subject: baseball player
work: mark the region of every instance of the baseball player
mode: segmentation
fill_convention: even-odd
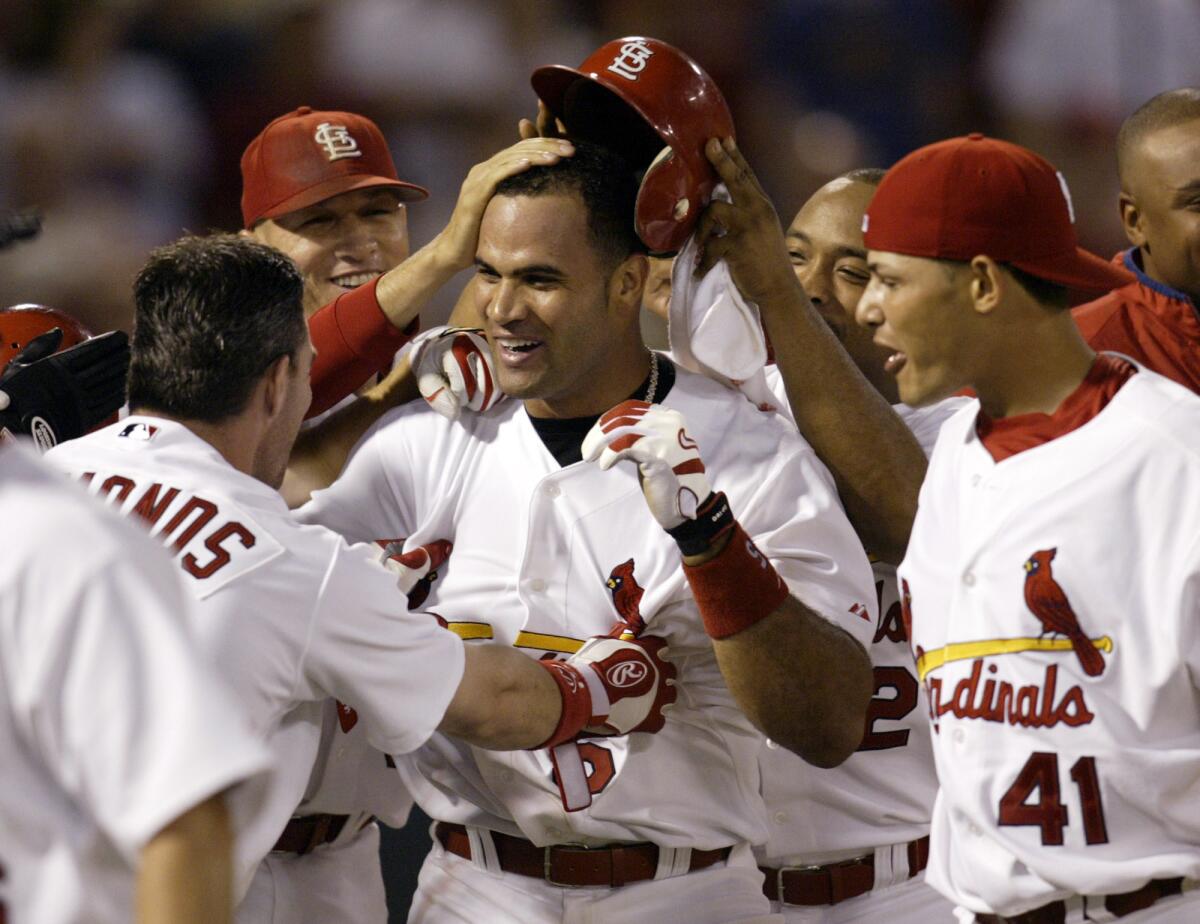
[[[241,160],[243,233],[288,255],[298,265],[305,284],[305,309],[317,357],[313,369],[314,399],[307,416],[314,417],[331,409],[376,374],[390,370],[396,352],[415,335],[418,309],[456,273],[471,265],[480,215],[498,181],[533,164],[550,163],[572,151],[569,141],[539,138],[514,145],[470,170],[448,224],[434,240],[410,256],[405,204],[427,197],[426,189],[399,179],[384,137],[373,121],[356,113],[301,108],[272,120],[247,147]],[[431,333],[414,344],[413,367],[426,374],[416,377],[403,362],[391,377],[335,420],[326,421],[298,441],[284,495],[294,504],[304,501],[314,487],[326,485],[335,477],[354,442],[384,410],[425,393],[436,400],[438,409],[453,416],[460,407],[482,411],[500,396],[483,382],[487,358],[481,341],[469,336],[443,338]]]
[[[553,764],[541,754],[489,754],[440,737],[397,764],[418,802],[437,822],[410,921],[745,921],[768,911],[749,845],[765,836],[755,761],[761,742],[737,703],[813,762],[837,763],[857,745],[870,683],[860,643],[871,634],[869,569],[822,466],[794,432],[715,383],[682,371],[642,347],[637,322],[647,264],[632,233],[636,189],[627,166],[603,149],[577,142],[574,156],[505,180],[483,215],[474,286],[503,391],[517,399],[455,425],[415,405],[389,412],[361,443],[340,479],[298,512],[303,521],[327,524],[352,539],[406,534],[411,545],[446,535],[456,547],[427,604],[466,637],[516,646],[534,657],[576,650],[580,640],[618,616],[632,636],[647,630],[666,638],[682,691],[665,727],[644,745],[588,741],[577,748],[587,774],[582,800],[574,790],[569,759]],[[639,469],[658,500],[652,513],[641,496]],[[704,486],[705,468],[724,501],[716,503]],[[640,402],[599,417],[631,396]],[[734,528],[730,509],[738,511],[745,534]],[[637,458],[647,446],[660,456]]]
[[[0,792],[0,920],[54,924],[80,922],[228,922],[232,911],[230,856],[238,818],[226,809],[227,790],[264,772],[269,756],[242,723],[228,691],[198,661],[184,630],[185,601],[169,561],[157,544],[96,505],[18,448],[0,445],[0,516],[8,529],[0,570],[0,746],[5,782]]]
[[[296,526],[276,490],[308,401],[311,352],[302,314],[302,283],[293,263],[273,249],[235,236],[184,239],[154,253],[135,281],[135,329],[129,380],[130,416],[106,429],[55,448],[46,457],[125,513],[141,517],[172,552],[198,610],[195,628],[201,647],[232,685],[254,728],[270,745],[276,763],[270,791],[257,801],[255,822],[238,847],[236,897],[241,898],[258,863],[279,840],[287,850],[312,850],[357,836],[345,817],[308,818],[284,827],[312,781],[321,741],[322,704],[333,695],[346,705],[337,717],[344,729],[362,722],[371,745],[386,753],[402,754],[422,744],[436,728],[478,748],[557,747],[585,729],[602,734],[654,729],[670,696],[669,669],[655,654],[655,643],[606,639],[585,646],[564,662],[535,662],[499,645],[469,650],[427,614],[408,613],[393,573],[378,564],[378,547],[351,547],[326,530]],[[305,906],[299,907],[288,878],[267,867],[241,916],[246,921],[382,921],[386,916],[374,840],[357,857],[364,874],[325,889],[298,882]],[[412,572],[401,568],[402,590],[410,590]]]
[[[1074,310],[1075,320],[1092,348],[1120,352],[1194,391],[1200,391],[1200,322],[1196,307],[1200,291],[1200,264],[1197,257],[1200,235],[1195,217],[1200,201],[1200,88],[1183,88],[1162,93],[1144,104],[1125,121],[1118,135],[1117,155],[1121,192],[1119,202],[1124,229],[1132,247],[1114,259],[1136,278],[1097,300]]]
[[[1200,730],[1196,640],[1200,555],[1194,525],[1200,512],[1200,402],[1187,390],[1117,354],[1095,354],[1081,337],[1068,312],[1068,290],[1101,291],[1122,283],[1122,271],[1077,247],[1066,183],[1050,164],[1024,148],[975,134],[921,148],[887,173],[867,210],[865,238],[872,278],[858,305],[858,318],[874,328],[905,403],[919,407],[969,386],[979,397],[944,424],[932,456],[906,556],[899,569],[902,603],[929,708],[940,790],[934,809],[927,881],[957,904],[960,921],[1032,923],[1069,920],[1191,921],[1200,909],[1200,896],[1181,894],[1200,874],[1200,777],[1195,772]]]
[[[875,684],[864,735],[856,753],[835,769],[814,769],[770,740],[760,758],[764,799],[768,810],[769,838],[756,852],[764,873],[766,894],[789,921],[806,922],[892,921],[921,922],[952,919],[952,906],[920,879],[928,854],[929,821],[937,786],[925,703],[916,678],[893,566],[876,558],[873,567],[878,603],[878,621],[869,647]],[[744,266],[754,256],[779,259],[781,237],[802,292],[793,290],[797,302],[805,296],[867,382],[888,401],[926,451],[931,450],[941,424],[967,401],[955,397],[920,410],[900,404],[895,379],[884,370],[890,352],[872,343],[872,332],[855,323],[855,308],[870,277],[861,230],[863,214],[884,172],[858,169],[823,186],[803,205],[783,235],[776,223],[733,229]],[[748,166],[733,149],[730,157],[714,161],[736,208],[769,207]],[[767,380],[785,412],[789,412],[785,382],[795,378],[794,338],[787,338],[778,365],[768,366]],[[780,313],[780,300],[766,302],[767,308],[784,317],[796,318],[798,309]],[[765,316],[778,327],[778,316]]]

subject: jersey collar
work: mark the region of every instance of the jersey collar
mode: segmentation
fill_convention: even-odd
[[[1193,303],[1188,295],[1148,276],[1141,267],[1138,257],[1138,248],[1134,247],[1124,251],[1121,261],[1125,268],[1134,274],[1139,284],[1171,299],[1178,300],[1190,305]]]

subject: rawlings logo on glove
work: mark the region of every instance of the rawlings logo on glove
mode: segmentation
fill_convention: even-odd
[[[659,731],[664,723],[663,708],[675,702],[675,667],[664,659],[665,641],[652,635],[633,639],[599,637],[591,639],[564,663],[579,670],[587,682],[592,700],[592,713],[587,722],[586,733],[608,735]]]
[[[437,327],[424,332],[413,340],[410,360],[421,394],[434,410],[451,420],[457,419],[463,409],[481,413],[497,404],[504,396],[497,386],[490,350],[481,330],[471,328]]]

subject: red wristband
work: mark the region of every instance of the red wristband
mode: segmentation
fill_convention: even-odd
[[[572,739],[585,728],[592,714],[592,698],[586,682],[578,668],[561,661],[543,660],[536,662],[548,670],[558,686],[562,699],[562,712],[558,723],[550,737],[545,741],[531,749],[552,748]]]
[[[713,558],[698,566],[683,566],[708,634],[713,639],[722,639],[743,631],[779,608],[790,594],[788,588],[769,561],[757,548],[739,524],[735,523],[731,537],[723,550]]]
[[[311,374],[313,401],[306,416],[311,417],[328,409],[361,386],[382,369],[390,368],[393,356],[419,330],[419,318],[402,331],[396,329],[385,315],[376,298],[377,279],[342,295],[315,313],[307,322],[316,353]]]

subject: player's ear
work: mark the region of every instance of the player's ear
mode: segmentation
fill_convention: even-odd
[[[649,260],[644,254],[636,253],[628,256],[618,265],[609,280],[609,299],[624,308],[640,312],[643,291],[649,274]]]
[[[294,365],[293,357],[288,353],[273,361],[267,369],[260,383],[261,389],[262,408],[268,420],[273,420],[283,412],[289,390],[289,385]]]
[[[1000,267],[993,259],[985,255],[978,255],[969,262],[967,269],[969,276],[969,291],[975,312],[979,314],[989,314],[997,307],[1008,282],[1002,275]]]
[[[1133,246],[1148,248],[1144,227],[1143,215],[1133,196],[1126,192],[1122,191],[1119,196],[1118,201],[1122,225],[1127,238]]]

